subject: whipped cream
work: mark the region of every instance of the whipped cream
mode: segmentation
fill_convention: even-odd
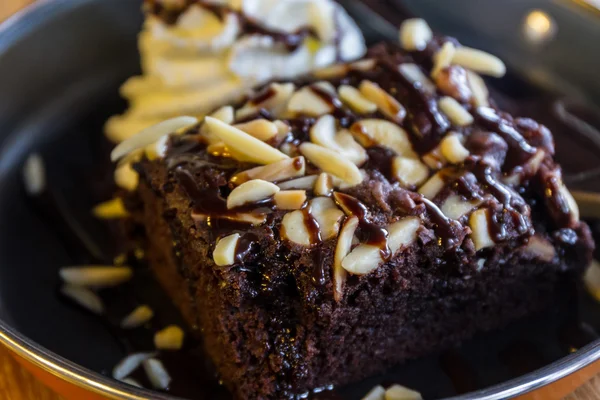
[[[330,0],[214,0],[188,6],[172,25],[149,12],[139,39],[143,75],[130,78],[121,88],[121,93],[131,104],[126,114],[112,117],[106,124],[106,133],[109,139],[118,143],[147,127],[169,118],[184,114],[201,116],[222,105],[239,99],[253,86],[274,79],[291,79],[339,61],[349,61],[361,57],[366,51],[364,40],[357,26],[341,6]]]

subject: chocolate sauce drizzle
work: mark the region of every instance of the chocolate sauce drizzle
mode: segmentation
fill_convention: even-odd
[[[356,216],[359,220],[359,224],[357,232],[357,236],[361,242],[376,247],[380,249],[381,258],[385,261],[391,257],[391,251],[389,247],[388,240],[389,233],[386,229],[370,222],[368,218],[369,212],[366,206],[357,199],[341,192],[335,192],[334,197],[337,204],[345,210],[352,216]]]
[[[318,222],[311,212],[310,206],[302,208],[302,212],[304,217],[304,223],[306,228],[309,235],[310,241],[312,243],[320,243],[322,240],[321,236],[320,229]]]
[[[430,221],[434,225],[436,234],[440,239],[443,246],[447,249],[455,248],[461,244],[462,240],[460,233],[462,229],[462,225],[456,221],[454,221],[445,216],[436,204],[424,197],[419,200],[425,205]]]
[[[447,218],[440,208],[439,203],[454,193],[489,210],[488,230],[495,242],[505,242],[515,239],[526,240],[534,231],[531,220],[531,207],[521,195],[536,199],[537,186],[528,184],[535,177],[522,172],[539,150],[528,141],[535,126],[516,123],[508,116],[494,108],[486,107],[475,108],[469,104],[464,105],[476,118],[470,127],[451,127],[466,138],[465,146],[473,151],[464,162],[444,168],[438,172],[445,184],[437,197],[430,200],[414,194],[416,187],[402,188],[393,175],[392,162],[396,154],[382,143],[362,141],[367,149],[368,160],[361,167],[370,175],[383,176],[393,191],[406,190],[413,195],[407,207],[401,207],[393,212],[409,215],[422,215],[425,226],[433,230],[446,257],[463,250],[464,239],[469,232],[466,222],[468,217],[462,218],[461,222]],[[266,226],[277,234],[283,213],[275,208],[271,198],[231,210],[226,208],[226,199],[233,186],[230,180],[233,175],[254,166],[207,154],[204,142],[184,139],[198,134],[197,129],[171,142],[166,160],[170,171],[191,199],[194,217],[213,232],[215,240],[234,232],[252,232],[256,227],[238,218],[240,214],[265,217]],[[348,69],[347,75],[329,81],[335,87],[343,84],[358,87],[364,79],[374,82],[403,105],[407,113],[400,125],[407,131],[414,150],[421,156],[437,148],[451,126],[446,116],[439,111],[437,104],[440,94],[414,82],[399,71],[398,64],[415,62],[412,55],[400,53],[388,47],[371,50],[375,66],[369,70]],[[334,199],[346,212],[359,218],[357,236],[360,242],[379,248],[383,260],[388,261],[391,255],[388,243],[389,232],[382,225],[380,215],[370,215],[370,201],[363,203],[356,198],[338,191]],[[353,131],[356,122],[366,118],[390,119],[379,111],[360,116],[346,105],[332,92],[308,79],[296,83],[296,87],[308,89],[329,107],[340,128],[350,129],[355,136],[362,133]],[[289,136],[274,146],[281,145],[284,141],[293,147],[310,140],[310,129],[316,121],[317,117],[300,115],[282,120],[292,128]],[[551,200],[559,212],[560,226],[567,226],[572,217],[564,198],[558,194],[561,181],[548,179],[542,183],[541,193],[553,193]],[[301,211],[311,245],[322,244],[321,229],[308,204]],[[255,106],[262,104],[277,94],[271,85],[266,85],[246,101]],[[313,281],[322,285],[325,268],[320,255],[314,255],[317,264]],[[265,118],[272,121],[279,117],[262,108],[256,113],[243,119]],[[240,244],[238,263],[257,239],[248,239]],[[545,155],[543,167],[554,165],[549,153]],[[306,166],[308,174],[319,173],[310,163]],[[424,61],[421,53],[418,61],[428,69],[430,61]],[[321,251],[319,246],[310,246],[313,253]],[[507,177],[519,179],[506,184]],[[314,195],[309,189],[309,201]]]
[[[503,118],[493,109],[484,107],[476,109],[475,115],[481,124],[488,129],[499,134],[506,141],[509,146],[509,150],[505,161],[504,168],[505,171],[510,171],[518,166],[523,166],[536,152],[536,148],[531,146],[523,136],[517,130],[511,122]]]
[[[522,197],[506,186],[500,183],[495,179],[492,167],[481,160],[476,160],[472,165],[472,171],[484,188],[491,192],[494,197],[499,200],[502,206],[502,212],[492,212],[489,222],[491,236],[497,241],[501,241],[507,238],[507,219],[510,219],[513,226],[517,233],[521,235],[528,234],[533,235],[532,227],[529,219],[524,215],[528,213],[528,208]]]
[[[256,234],[252,233],[243,233],[240,237],[236,245],[235,252],[235,258],[238,263],[243,263],[246,257],[251,254],[254,245],[259,242],[259,238]]]

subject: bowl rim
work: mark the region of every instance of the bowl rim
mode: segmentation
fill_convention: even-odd
[[[18,356],[46,372],[71,384],[109,398],[132,400],[156,399],[163,400],[184,400],[181,398],[143,388],[136,388],[74,363],[43,347],[11,327],[8,322],[0,319],[0,343]],[[600,359],[600,338],[573,353],[539,369],[518,377],[489,387],[465,394],[449,398],[445,400],[465,400],[469,399],[488,400],[504,399],[524,394],[557,381],[587,366]],[[38,28],[39,24],[80,6],[98,0],[39,0],[17,12],[0,24],[0,56],[16,44],[30,32]]]

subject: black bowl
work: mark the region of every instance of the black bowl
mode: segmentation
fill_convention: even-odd
[[[138,72],[136,37],[141,25],[140,0],[56,0],[40,2],[0,26],[0,240],[0,341],[31,363],[56,376],[91,391],[113,398],[138,399],[142,398],[173,399],[172,395],[188,395],[174,386],[172,393],[161,393],[132,387],[108,378],[111,369],[130,349],[117,339],[106,322],[62,300],[56,291],[60,284],[57,272],[61,266],[111,261],[116,250],[112,230],[93,218],[89,211],[94,204],[109,197],[111,186],[107,153],[110,147],[103,137],[102,126],[107,117],[124,109],[125,105],[118,95],[118,87],[126,78]],[[500,399],[524,393],[555,381],[597,360],[600,356],[600,343],[594,331],[600,328],[600,306],[575,285],[565,283],[564,293],[552,309],[499,331],[480,335],[460,347],[397,367],[384,376],[372,378],[336,391],[342,398],[359,399],[376,383],[398,382],[421,391],[425,398],[482,399]],[[544,88],[531,86],[515,73],[496,85],[507,107],[524,107],[556,130],[559,158],[582,189],[598,187],[598,182],[579,175],[598,165],[600,158],[595,138],[568,127],[544,107],[557,104]],[[178,321],[178,316],[166,297],[147,274],[140,272],[140,277],[127,287],[128,294],[116,292],[124,302],[131,301],[127,296],[152,304],[157,310],[156,326]],[[30,152],[41,153],[46,163],[50,191],[39,201],[25,195],[21,179],[21,165]],[[207,383],[207,390],[194,396],[209,398],[220,390]],[[522,95],[515,98],[515,86]]]

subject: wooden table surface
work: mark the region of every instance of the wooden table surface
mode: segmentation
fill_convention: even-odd
[[[27,371],[20,366],[10,355],[7,350],[0,346],[0,400],[65,400],[55,394],[40,383]],[[563,400],[593,400],[600,399],[600,375],[597,375],[586,383],[583,384],[574,392]],[[4,19],[35,0],[0,0],[0,22]]]

